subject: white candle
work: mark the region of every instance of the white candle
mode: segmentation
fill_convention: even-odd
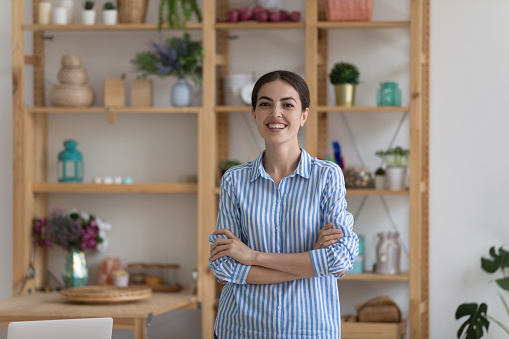
[[[60,6],[66,8],[67,10],[67,22],[68,24],[72,24],[73,23],[74,15],[74,0],[61,0]]]
[[[39,5],[39,19],[38,23],[41,24],[48,24],[50,23],[51,11],[51,3],[49,2],[40,2]]]
[[[53,12],[53,23],[56,24],[61,25],[65,25],[68,23],[67,20],[67,9],[64,7],[56,7]]]

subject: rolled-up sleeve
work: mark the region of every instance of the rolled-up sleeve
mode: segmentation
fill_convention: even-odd
[[[220,187],[219,210],[216,229],[228,229],[237,237],[242,240],[240,226],[240,212],[239,207],[229,181],[231,173],[227,172],[222,178]],[[216,277],[219,283],[224,283],[229,282],[237,284],[246,284],[246,280],[251,266],[244,265],[226,255],[214,261],[209,261],[209,267]],[[228,238],[223,235],[216,235],[210,234],[208,238],[211,245],[218,238]]]
[[[346,211],[347,203],[345,199],[346,192],[343,175],[339,167],[335,167],[330,170],[327,182],[323,191],[321,203],[321,212],[323,216],[323,222],[326,224],[332,221],[334,224],[333,228],[338,228],[342,230],[343,234],[343,238],[339,239],[338,243],[333,244],[325,248],[311,251],[311,258],[316,277],[320,277],[333,275],[339,278],[344,275],[338,272],[351,270],[353,263],[358,255],[358,237],[353,231],[354,218],[350,212]]]

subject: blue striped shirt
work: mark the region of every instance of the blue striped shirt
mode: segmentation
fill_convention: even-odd
[[[295,171],[281,181],[278,188],[262,166],[263,151],[255,161],[231,168],[225,173],[221,181],[217,229],[227,228],[253,250],[270,253],[300,253],[310,251],[315,277],[281,283],[264,285],[247,284],[246,279],[251,267],[244,265],[227,256],[209,263],[209,267],[219,280],[226,281],[220,298],[218,314],[215,324],[215,331],[220,339],[261,338],[289,338],[293,339],[314,338],[340,338],[340,304],[336,279],[341,276],[336,272],[351,269],[358,252],[358,237],[353,231],[353,217],[346,209],[344,178],[340,168],[334,163],[313,158],[303,149],[300,161]],[[332,220],[335,228],[341,228],[344,236],[339,242],[324,249],[313,250],[320,229]],[[216,238],[225,236],[210,235],[209,240],[212,244]]]

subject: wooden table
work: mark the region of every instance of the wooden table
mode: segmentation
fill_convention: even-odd
[[[72,303],[61,299],[59,292],[39,292],[33,294],[14,298],[0,302],[0,326],[7,327],[11,321],[26,321],[83,318],[102,317],[113,317],[113,327],[117,329],[134,329],[134,339],[148,339],[148,329],[152,317],[177,309],[196,307],[196,297],[177,293],[153,293],[151,297],[144,300],[109,304],[92,304]]]

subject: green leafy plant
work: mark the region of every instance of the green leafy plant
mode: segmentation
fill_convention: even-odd
[[[457,333],[457,339],[475,339],[482,338],[484,334],[484,329],[488,332],[490,321],[494,322],[498,325],[509,335],[509,326],[502,323],[488,314],[488,307],[486,303],[464,303],[457,307],[455,316],[457,320],[467,316],[467,319],[460,327]],[[500,270],[503,276],[502,278],[495,279],[496,284],[503,290],[509,291],[509,252],[500,247],[497,254],[494,246],[490,248],[489,252],[492,259],[481,258],[481,268],[488,273],[492,274]],[[509,308],[508,304],[501,294],[498,293],[504,306],[509,318]]]
[[[116,7],[114,3],[109,1],[105,3],[103,7],[104,10],[112,10],[116,9]]]
[[[230,168],[234,166],[241,165],[242,163],[237,160],[229,159],[227,160],[225,160],[219,163],[219,168],[223,174]]]
[[[332,84],[352,84],[357,85],[359,82],[359,76],[360,74],[357,67],[350,63],[345,62],[341,62],[335,64],[329,74],[329,79]]]
[[[198,41],[192,41],[188,33],[185,33],[183,38],[174,37],[166,40],[165,43],[160,43],[150,42],[151,50],[137,53],[135,58],[130,61],[135,67],[135,72],[139,72],[141,79],[153,75],[163,78],[170,76],[175,76],[179,78],[189,77],[197,84],[201,83],[202,72],[203,50],[202,43]]]
[[[89,0],[84,2],[84,9],[87,10],[92,10],[95,4],[94,1]]]
[[[385,175],[386,173],[386,171],[381,167],[380,167],[375,171],[375,175]]]
[[[159,10],[158,29],[161,30],[164,22],[167,21],[169,28],[185,28],[186,23],[191,20],[191,17],[194,13],[199,23],[202,21],[202,15],[196,0],[160,0]]]
[[[375,153],[383,162],[387,167],[407,167],[409,162],[409,150],[398,146],[396,147],[385,150],[380,150]]]

